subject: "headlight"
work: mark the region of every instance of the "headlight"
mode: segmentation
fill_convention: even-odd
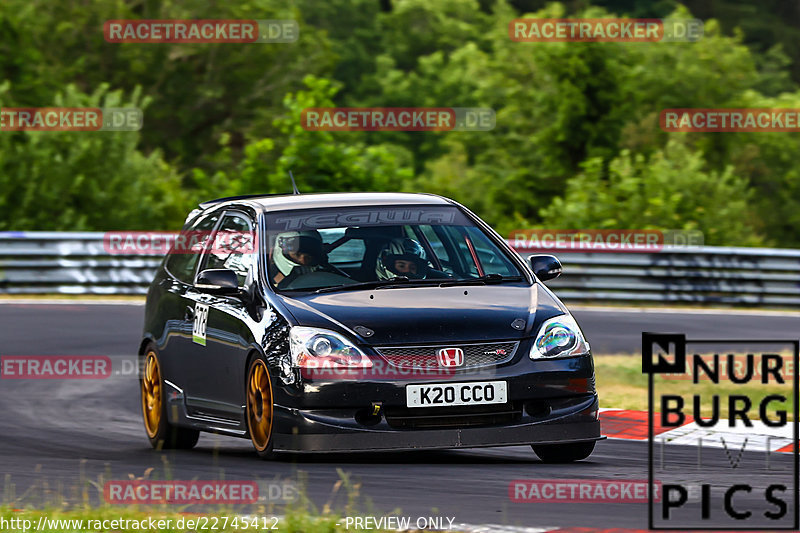
[[[548,319],[542,325],[530,353],[531,359],[544,359],[582,355],[590,352],[590,347],[574,318],[568,314]]]
[[[290,329],[290,349],[293,366],[297,368],[319,368],[326,367],[330,368],[343,367],[349,368],[353,367],[368,368],[373,365],[367,356],[353,344],[344,337],[333,331],[309,327],[295,326]]]

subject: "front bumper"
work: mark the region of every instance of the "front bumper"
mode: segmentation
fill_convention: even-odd
[[[598,399],[596,393],[574,397],[550,400],[548,412],[532,412],[525,406],[518,410],[512,421],[466,427],[397,428],[397,420],[387,415],[372,419],[369,427],[357,421],[359,412],[351,409],[321,410],[301,410],[276,406],[276,431],[273,435],[275,451],[286,451],[322,453],[326,452],[412,450],[488,447],[530,444],[552,444],[601,440],[599,419],[597,421]]]
[[[354,378],[334,380],[305,380],[298,386],[276,387],[273,435],[275,450],[322,453],[327,452],[438,449],[562,443],[593,441],[601,438],[598,416],[598,397],[595,389],[594,366],[590,355],[550,360],[530,360],[524,351],[507,364],[478,371],[459,372],[434,379],[413,379],[384,376],[379,379]],[[408,408],[406,404],[406,386],[413,383],[488,381],[503,380],[508,384],[508,403],[499,405]]]

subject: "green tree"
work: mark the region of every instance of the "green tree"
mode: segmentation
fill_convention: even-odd
[[[66,230],[166,229],[178,227],[186,215],[186,202],[178,175],[156,150],[146,155],[137,150],[139,132],[7,132],[0,132],[0,226],[2,230]],[[64,107],[133,107],[146,108],[148,101],[137,92],[125,99],[120,91],[110,91],[103,85],[90,95],[83,94],[75,86],[68,86],[53,98],[52,105]],[[9,84],[5,83],[0,89],[0,106],[9,107]]]
[[[284,114],[276,119],[275,126],[284,142],[281,149],[273,139],[265,138],[250,142],[244,149],[244,157],[236,166],[236,170],[229,173],[221,171],[211,177],[200,169],[195,169],[194,176],[202,191],[210,195],[211,191],[202,189],[209,186],[215,190],[223,183],[225,194],[240,194],[256,192],[273,193],[288,193],[292,191],[288,172],[292,171],[302,192],[388,191],[401,189],[412,173],[402,163],[410,158],[397,147],[365,144],[352,139],[349,132],[307,131],[301,126],[301,114],[304,109],[312,107],[331,107],[338,87],[329,80],[309,76],[303,81],[308,89],[288,94],[284,100]]]
[[[702,153],[694,152],[678,141],[672,141],[662,150],[658,150],[648,158],[640,154],[635,155],[625,150],[606,165],[600,157],[590,158],[582,166],[584,171],[569,182],[565,196],[553,200],[552,205],[542,210],[543,227],[562,229],[670,229],[699,230],[703,232],[706,244],[727,245],[755,245],[761,243],[750,204],[752,195],[746,180],[736,175],[730,166],[720,173],[706,170]]]
[[[49,106],[53,95],[69,84],[75,84],[82,92],[91,93],[102,84],[129,92],[139,86],[152,99],[140,140],[144,150],[161,149],[172,162],[176,160],[185,168],[206,164],[203,158],[217,148],[222,132],[230,132],[232,146],[240,150],[248,139],[274,134],[272,124],[286,92],[300,87],[302,78],[308,74],[325,74],[333,70],[334,58],[324,34],[303,23],[302,12],[279,0],[250,0],[239,2],[216,0],[166,0],[155,2],[132,0],[95,0],[84,2],[52,2],[45,0],[4,0],[0,15],[0,66],[6,79],[11,81],[12,96],[21,106]],[[251,44],[176,44],[106,43],[103,33],[103,22],[115,19],[297,19],[302,26],[296,43]],[[18,38],[21,51],[8,48]]]

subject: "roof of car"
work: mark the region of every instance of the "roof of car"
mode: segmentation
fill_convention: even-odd
[[[297,209],[336,207],[351,207],[385,205],[450,205],[451,201],[443,197],[430,194],[406,193],[377,193],[371,192],[363,193],[349,192],[347,193],[288,194],[284,195],[250,195],[238,197],[228,197],[201,203],[199,207],[203,209],[225,203],[244,202],[251,205],[255,204],[268,211],[277,211]]]

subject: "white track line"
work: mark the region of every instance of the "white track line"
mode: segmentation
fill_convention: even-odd
[[[668,444],[697,445],[700,441],[704,447],[725,448],[738,450],[742,448],[747,438],[746,451],[766,451],[769,444],[769,451],[775,451],[793,443],[793,429],[792,424],[787,424],[783,427],[773,428],[765,425],[759,421],[753,421],[753,427],[727,427],[727,420],[719,420],[718,425],[724,427],[724,430],[720,430],[698,426],[695,422],[667,431],[656,436],[655,441],[659,444],[662,440]]]
[[[770,451],[775,451],[792,444],[794,432],[793,426],[790,422],[781,427],[771,427],[758,420],[752,420],[752,427],[745,427],[741,425],[728,427],[728,419],[719,419],[714,427],[702,427],[693,422],[688,423],[680,427],[668,430],[655,435],[654,442],[660,444],[697,445],[701,442],[704,447],[716,448],[741,449],[744,444],[744,439],[747,438],[746,451],[766,451],[768,445]],[[600,408],[600,412],[611,412],[620,410],[611,408]],[[620,440],[638,440],[634,439],[617,438],[610,435],[609,439]]]

